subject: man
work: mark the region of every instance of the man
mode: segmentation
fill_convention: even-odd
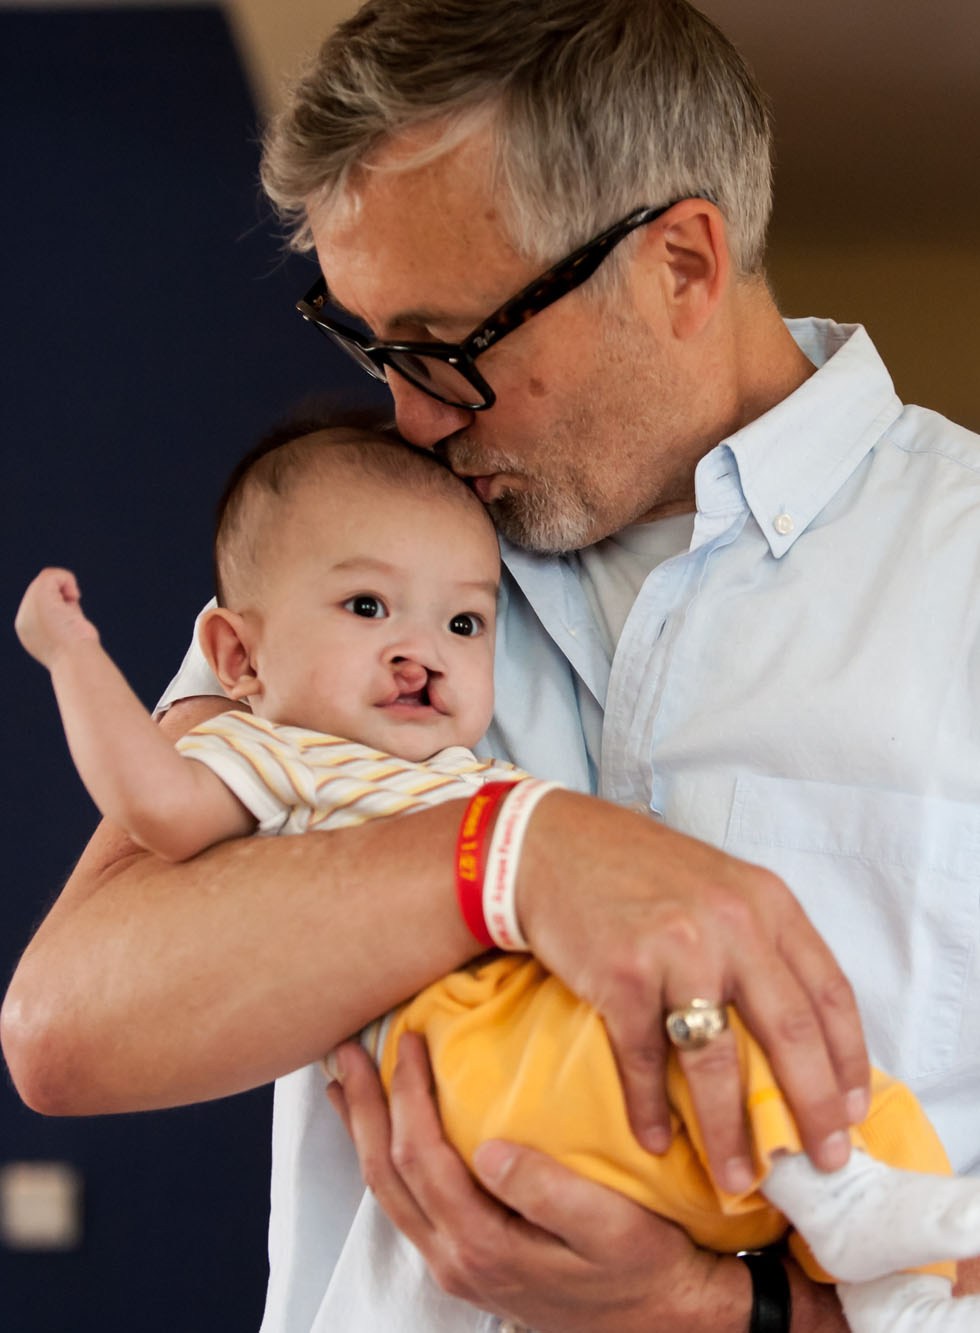
[[[832,1169],[847,1155],[845,1128],[865,1107],[867,1063],[849,984],[779,878],[783,874],[848,965],[878,1061],[915,1084],[961,1170],[980,1157],[970,1106],[979,1081],[972,864],[959,850],[978,833],[967,668],[977,629],[962,561],[977,557],[965,515],[975,503],[976,440],[937,418],[901,405],[865,333],[812,322],[786,330],[760,269],[769,201],[769,132],[760,96],[728,42],[681,0],[504,0],[468,7],[442,0],[376,0],[328,43],[266,147],[266,188],[314,240],[331,296],[356,318],[336,321],[312,292],[305,309],[363,364],[388,375],[402,432],[470,477],[506,537],[510,578],[501,611],[494,753],[630,808],[612,808],[575,793],[551,793],[531,821],[520,870],[517,907],[533,952],[603,1013],[620,1062],[633,1125],[651,1151],[665,1144],[663,1016],[696,998],[733,999],[770,1055],[815,1162]],[[100,832],[23,960],[5,1006],[5,1050],[22,1093],[41,1109],[65,1113],[154,1106],[232,1091],[301,1067],[368,1019],[477,951],[453,912],[450,866],[458,813],[446,806],[390,828],[215,851],[184,870],[160,870],[109,829]],[[350,1125],[373,1196],[366,1199],[302,1070],[279,1083],[268,1329],[489,1327],[481,1309],[545,1330],[747,1329],[754,1300],[746,1267],[695,1250],[672,1227],[525,1151],[489,1144],[479,1161],[484,1195],[440,1137],[421,1051],[406,1042],[388,1111],[366,1062],[348,1046],[332,1099]],[[725,1035],[683,1057],[714,1164],[735,1189],[747,1171],[731,1042]],[[374,1276],[417,1279],[378,1205],[418,1248],[437,1281],[369,1323]],[[843,1327],[831,1296],[791,1273],[794,1333]],[[774,1273],[757,1286],[752,1328],[789,1326]],[[200,698],[177,705],[163,725],[180,732],[221,706]],[[208,689],[191,668],[172,698]]]

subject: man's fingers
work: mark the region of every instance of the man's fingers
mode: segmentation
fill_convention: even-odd
[[[435,1280],[445,1291],[500,1313],[495,1297],[506,1301],[525,1286],[523,1275],[528,1262],[537,1262],[541,1251],[565,1253],[553,1237],[543,1235],[521,1218],[511,1214],[480,1188],[461,1157],[444,1139],[433,1094],[427,1053],[422,1039],[408,1032],[402,1037],[390,1090],[393,1132],[392,1156],[399,1173],[432,1226],[431,1244],[423,1252]]]
[[[490,1140],[479,1146],[474,1156],[474,1168],[481,1182],[499,1200],[510,1207],[535,1228],[564,1242],[572,1259],[600,1262],[610,1254],[619,1252],[623,1238],[632,1234],[640,1218],[650,1218],[649,1212],[620,1193],[588,1180],[541,1152],[502,1140]],[[662,1226],[671,1232],[677,1229],[663,1221]]]
[[[342,1087],[327,1094],[350,1123],[362,1159],[379,1158],[388,1167],[375,1172],[374,1189],[380,1205],[420,1249],[436,1282],[446,1291],[486,1310],[536,1328],[588,1333],[628,1327],[678,1327],[677,1313],[688,1326],[692,1291],[703,1292],[720,1262],[694,1247],[683,1232],[618,1193],[579,1176],[540,1153],[493,1141],[476,1151],[485,1193],[444,1138],[432,1092],[432,1078],[423,1041],[411,1033],[402,1038],[390,1091],[391,1121],[383,1113],[383,1093],[370,1061],[359,1047],[339,1048]],[[392,1187],[388,1172],[398,1173],[400,1189]],[[405,1225],[406,1211],[416,1220]]]
[[[849,1123],[859,1123],[867,1115],[870,1105],[870,1063],[855,995],[851,986],[823,939],[815,935],[811,947],[797,949],[795,969],[816,1010],[839,1087],[844,1096]]]
[[[400,1178],[391,1160],[391,1127],[387,1101],[375,1067],[367,1053],[355,1043],[346,1043],[335,1051],[338,1071],[342,1080],[342,1107],[338,1108],[355,1145],[365,1183],[391,1221],[424,1252],[430,1229],[428,1219]],[[332,1105],[339,1094],[327,1092]]]
[[[750,1188],[754,1170],[744,1112],[744,1097],[734,1039],[727,1033],[703,1049],[683,1055],[681,1061],[714,1176],[724,1188],[735,1194]],[[665,1153],[672,1138],[665,1077],[667,1053],[666,1036],[656,1043],[653,1037],[638,1054],[615,1047],[630,1121],[638,1142],[652,1153]]]
[[[328,1100],[349,1134],[353,1139],[350,1114],[342,1086],[338,1081],[332,1081],[327,1086],[325,1092]]]
[[[594,1187],[540,1152],[501,1140],[490,1140],[479,1146],[474,1155],[474,1170],[488,1191],[531,1223],[559,1238],[576,1254],[587,1255],[599,1222],[594,1209]]]
[[[712,1174],[721,1187],[736,1195],[750,1189],[755,1176],[744,1106],[744,1091],[735,1037],[731,1031],[721,1031],[700,1048],[678,1052],[680,1066],[683,1071]],[[685,1010],[697,999],[723,1008],[727,998],[723,969],[708,958],[675,956],[665,987],[666,1011]],[[666,1025],[666,1012],[661,1021]]]
[[[774,929],[780,952],[777,959],[750,956],[736,985],[735,1004],[767,1054],[778,1083],[795,1118],[805,1151],[817,1167],[833,1171],[846,1163],[850,1147],[848,1127],[866,1113],[870,1068],[854,993],[830,951],[795,900],[782,893]]]
[[[797,1124],[803,1147],[815,1165],[825,1170],[836,1170],[845,1164],[850,1153],[849,1120],[842,1090],[828,1052],[824,1031],[808,994],[785,966],[771,965],[764,982],[735,997],[738,1008],[768,1057],[773,1073]]]
[[[634,1014],[628,1024],[619,1026],[613,1018],[606,1019],[607,1031],[620,1074],[629,1121],[637,1141],[650,1152],[661,1154],[670,1146],[671,1124],[665,1079],[667,1052],[666,1037],[659,1014],[651,1023],[648,1019],[642,1028],[637,1025]]]
[[[722,1188],[734,1194],[742,1193],[752,1188],[755,1172],[745,1112],[745,1101],[735,1039],[731,1032],[725,1032],[700,1050],[680,1053],[679,1058],[688,1086],[712,1174]]]
[[[831,1171],[844,1164],[849,1152],[848,1127],[865,1114],[869,1067],[853,995],[834,959],[797,904],[786,898],[784,885],[776,896],[768,879],[761,882],[760,901],[765,910],[729,906],[726,918],[729,928],[727,954],[712,956],[704,933],[693,919],[672,932],[673,946],[664,970],[664,1009],[686,1006],[695,996],[716,1003],[732,1000],[768,1057],[776,1079],[797,1122],[804,1147],[816,1165]],[[744,1106],[736,1041],[726,1033],[701,1049],[682,1053],[680,1059],[713,1175],[722,1187],[737,1194],[751,1187],[754,1170]],[[662,1013],[634,997],[601,1006],[622,1077],[628,1114],[638,1140],[652,1152],[663,1152],[670,1138],[664,1075],[667,1050]],[[792,949],[773,952],[773,942],[791,939]]]
[[[417,1034],[408,1032],[402,1036],[390,1090],[392,1134],[391,1154],[399,1173],[415,1196],[421,1208],[437,1222],[444,1217],[458,1216],[462,1199],[474,1212],[466,1225],[479,1225],[480,1216],[485,1223],[494,1209],[476,1185],[461,1156],[446,1142],[433,1092],[431,1071],[424,1042]]]

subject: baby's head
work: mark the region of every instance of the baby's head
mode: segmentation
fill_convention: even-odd
[[[487,728],[493,707],[492,670],[499,554],[493,526],[474,494],[435,459],[384,433],[334,426],[314,430],[250,455],[233,475],[219,513],[215,561],[219,605],[202,619],[200,638],[204,652],[228,694],[265,719],[338,735],[417,762],[450,745],[473,746]]]

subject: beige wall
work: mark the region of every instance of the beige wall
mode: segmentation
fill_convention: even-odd
[[[357,9],[360,0],[225,0],[225,8],[236,34],[260,109],[270,112],[278,106],[283,79],[288,77],[305,54],[313,50],[326,35],[332,26]]]
[[[777,209],[770,246],[770,274],[782,309],[788,314],[816,314],[865,323],[885,356],[902,397],[935,408],[980,431],[980,4],[975,0],[934,0],[930,5],[896,6],[889,0],[729,0],[699,0],[745,52],[773,100],[777,129]],[[355,0],[227,0],[262,107],[275,108],[282,82],[336,21],[358,8]]]
[[[887,363],[901,398],[936,409],[980,433],[980,244],[961,242],[951,245],[899,239],[855,245],[801,239],[788,230],[774,233],[769,265],[770,279],[784,313],[830,315],[842,321],[864,323]]]

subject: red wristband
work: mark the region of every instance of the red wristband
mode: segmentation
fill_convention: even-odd
[[[501,802],[517,782],[489,782],[472,796],[462,816],[456,847],[456,892],[461,913],[468,930],[482,946],[489,949],[495,946],[486,923],[483,906],[483,890],[488,841],[487,836],[491,821]]]

